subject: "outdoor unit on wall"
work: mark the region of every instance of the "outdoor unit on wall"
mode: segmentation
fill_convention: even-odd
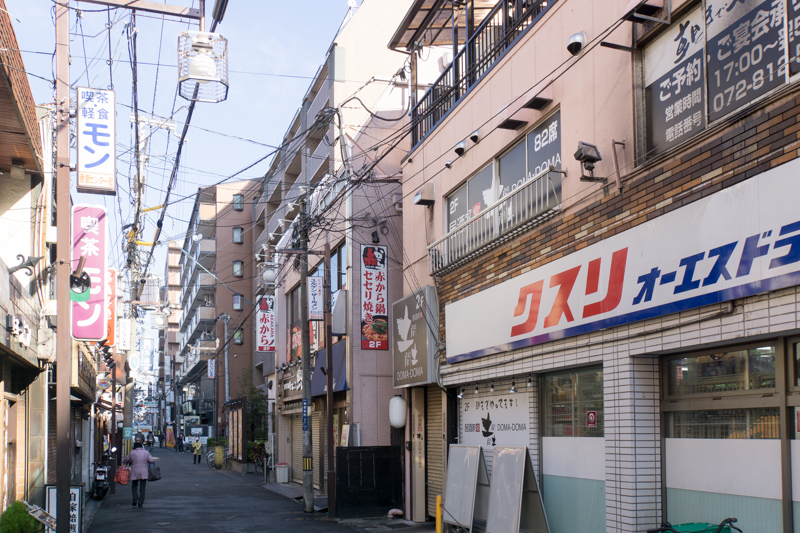
[[[227,98],[228,88],[228,71],[227,40],[218,34],[205,32],[187,31],[179,35],[178,51],[179,91],[181,96],[187,100],[214,103],[223,101]]]

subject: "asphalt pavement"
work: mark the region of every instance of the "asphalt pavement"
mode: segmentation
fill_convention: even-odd
[[[168,448],[154,448],[152,453],[161,469],[162,480],[147,483],[144,508],[132,507],[131,485],[116,487],[116,494],[109,494],[100,502],[90,501],[84,512],[87,533],[128,533],[175,532],[212,533],[284,532],[290,529],[305,533],[375,533],[383,531],[402,531],[410,533],[434,530],[433,524],[415,524],[404,520],[381,517],[367,519],[339,520],[328,518],[324,511],[309,513],[303,511],[302,500],[295,497],[303,487],[280,484],[263,484],[262,475],[242,474],[229,470],[210,469],[205,462],[205,455],[201,464],[193,464],[193,456],[187,453],[179,454]]]

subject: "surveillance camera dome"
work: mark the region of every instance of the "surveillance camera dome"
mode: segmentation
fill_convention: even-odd
[[[580,32],[572,35],[569,39],[567,43],[567,48],[571,55],[575,56],[579,54],[582,50],[586,43],[586,36],[584,32]]]
[[[445,163],[445,167],[449,169],[452,165],[452,161],[446,161]]]
[[[454,146],[454,151],[458,157],[459,157],[465,153],[467,147],[466,142],[462,140]]]

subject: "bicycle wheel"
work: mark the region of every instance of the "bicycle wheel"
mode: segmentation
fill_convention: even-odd
[[[263,474],[264,470],[263,465],[263,460],[264,459],[260,458],[255,461],[255,472],[258,474]]]
[[[207,453],[207,463],[210,468],[214,468],[216,467],[215,462],[215,452],[212,450]]]

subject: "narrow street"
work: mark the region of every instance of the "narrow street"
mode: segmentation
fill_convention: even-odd
[[[415,531],[416,527],[401,520],[393,520],[391,525],[386,525],[387,519],[371,520],[337,521],[328,519],[325,513],[318,512],[309,517],[305,516],[301,503],[263,487],[260,481],[261,476],[253,474],[242,475],[229,470],[212,470],[204,462],[200,465],[192,464],[192,454],[177,454],[170,448],[154,448],[152,455],[157,458],[162,474],[162,480],[147,483],[146,500],[142,509],[131,506],[131,486],[117,486],[116,495],[108,494],[101,503],[88,529],[88,533],[141,533],[171,531],[214,532],[253,532],[286,531],[290,528],[305,532],[321,533],[326,532],[351,533],[361,531],[387,531],[401,528],[405,531]],[[87,506],[87,513],[98,504],[90,502]]]

